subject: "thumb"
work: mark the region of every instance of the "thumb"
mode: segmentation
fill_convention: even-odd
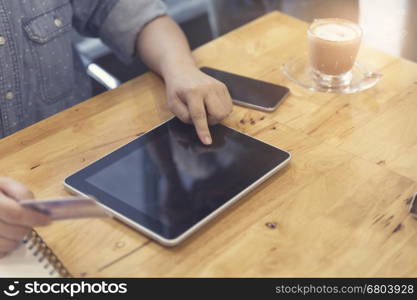
[[[15,200],[21,200],[32,199],[34,198],[34,194],[23,184],[13,179],[4,177],[0,177],[0,192],[1,192],[6,196]]]

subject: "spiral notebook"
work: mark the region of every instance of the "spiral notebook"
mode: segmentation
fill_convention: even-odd
[[[71,276],[68,271],[62,263],[36,232],[32,231],[25,239],[16,251],[1,259],[0,260],[0,278],[15,278],[19,277],[42,278],[57,278],[62,277],[66,278]]]

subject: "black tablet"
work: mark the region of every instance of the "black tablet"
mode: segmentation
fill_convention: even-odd
[[[212,218],[288,163],[291,157],[289,153],[222,125],[211,126],[213,145],[205,146],[199,140],[192,125],[184,124],[175,117],[67,178],[64,185],[72,191],[82,195],[92,195],[116,217],[165,245],[176,245]]]

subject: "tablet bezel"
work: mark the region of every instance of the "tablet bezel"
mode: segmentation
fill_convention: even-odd
[[[99,201],[100,205],[111,213],[115,217],[153,239],[166,246],[175,246],[191,235],[201,227],[244,196],[286,165],[291,159],[291,154],[275,146],[266,143],[239,131],[227,126],[226,127],[247,137],[268,145],[288,155],[287,159],[282,162],[259,178],[254,182],[230,199],[226,201],[216,209],[174,238],[170,239],[163,236],[149,228],[151,223],[151,228],[157,226],[162,226],[161,222],[152,218],[131,206],[101,190],[97,187],[85,181],[94,169],[87,170],[91,165],[100,160],[105,159],[111,160],[111,155],[115,152],[129,145],[133,142],[141,138],[172,120],[172,118],[158,125],[139,137],[137,137],[106,155],[100,158],[67,177],[64,181],[64,186],[69,192],[84,196],[89,196],[75,187],[82,185],[88,189],[89,186],[93,188],[95,196],[99,199],[110,198],[118,202],[117,210]],[[84,172],[83,176],[74,177],[81,171]],[[75,180],[74,184],[67,182],[71,179]],[[136,221],[139,216],[140,220]]]

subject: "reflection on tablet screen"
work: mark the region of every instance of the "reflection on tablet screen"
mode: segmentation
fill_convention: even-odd
[[[142,223],[166,237],[171,238],[179,234],[208,215],[289,157],[288,154],[273,147],[255,140],[222,125],[212,126],[213,146],[204,146],[198,139],[193,126],[184,124],[177,119],[173,119],[94,164],[85,174],[85,181],[94,188],[87,191],[118,212],[117,206],[128,206],[144,215],[147,220],[141,219]],[[108,197],[95,193],[95,188]]]

